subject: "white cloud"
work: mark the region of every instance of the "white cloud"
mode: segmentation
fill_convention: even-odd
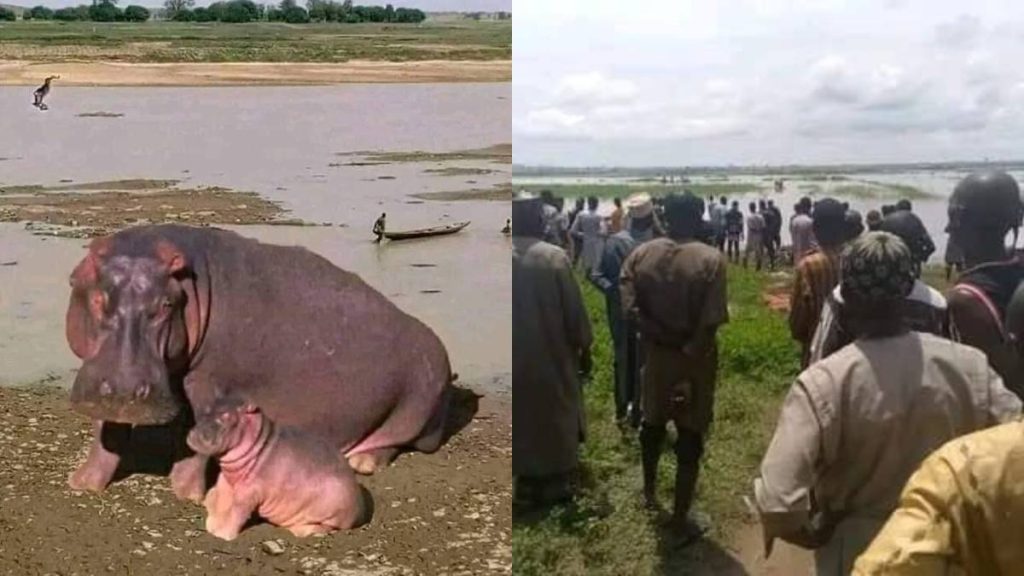
[[[1024,58],[1024,4],[979,2],[968,5],[950,0],[879,0],[680,2],[673,0],[648,0],[641,9],[608,0],[523,0],[517,3],[513,130],[516,162],[557,164],[608,161],[625,164],[905,161],[994,157],[1019,148],[1024,122],[1024,69],[1010,65]]]

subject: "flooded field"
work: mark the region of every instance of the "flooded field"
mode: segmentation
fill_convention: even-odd
[[[22,193],[35,187],[68,187],[79,183],[153,179],[176,180],[180,189],[215,187],[254,193],[281,205],[286,217],[320,225],[315,227],[267,226],[230,226],[232,220],[213,222],[267,242],[306,246],[342,267],[355,272],[405,310],[427,322],[443,339],[463,382],[476,388],[508,388],[511,370],[509,241],[498,232],[511,210],[505,200],[434,200],[433,193],[457,193],[440,198],[462,198],[465,191],[494,189],[510,181],[510,91],[507,85],[463,84],[458,85],[356,85],[310,88],[55,88],[45,113],[30,107],[31,93],[23,88],[0,88],[0,107],[11,112],[0,118],[0,188]],[[0,384],[23,384],[49,378],[63,381],[77,364],[63,339],[68,273],[83,254],[84,240],[33,235],[22,222],[0,224],[0,343]],[[473,224],[455,236],[376,246],[369,228],[382,211],[388,214],[388,229],[408,229],[467,220]],[[364,159],[370,152],[391,152],[378,158]],[[162,216],[181,217],[177,207]],[[433,153],[470,151],[445,157]]]
[[[920,216],[938,247],[931,261],[941,262],[946,244],[947,200],[958,181],[966,175],[967,171],[920,171],[900,172],[829,172],[793,175],[779,174],[694,176],[686,183],[676,181],[663,183],[660,179],[580,177],[567,176],[549,177],[520,177],[513,180],[515,189],[525,188],[534,191],[547,187],[566,196],[597,194],[603,197],[601,211],[612,211],[611,197],[642,191],[657,194],[680,189],[690,189],[706,198],[726,195],[730,201],[737,200],[746,214],[749,201],[771,199],[782,209],[785,222],[792,214],[794,205],[803,195],[814,199],[830,196],[847,202],[864,216],[869,211],[905,198],[912,200],[914,212]],[[774,191],[773,183],[776,178],[785,180],[782,193]],[[1024,182],[1024,172],[1010,171],[1019,182]],[[789,243],[788,227],[783,225],[783,243]]]

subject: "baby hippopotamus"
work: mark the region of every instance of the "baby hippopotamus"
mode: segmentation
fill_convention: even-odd
[[[204,499],[207,512],[206,528],[212,535],[232,541],[255,512],[269,522],[285,528],[298,537],[356,527],[369,521],[372,511],[372,497],[357,483],[354,473],[345,460],[325,442],[318,442],[315,437],[291,428],[278,427],[250,402],[225,400],[215,404],[208,413],[197,415],[197,423],[187,436],[188,445],[198,453],[219,459],[220,473],[217,483]]]

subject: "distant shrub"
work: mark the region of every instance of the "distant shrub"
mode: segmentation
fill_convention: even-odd
[[[310,20],[308,12],[303,7],[293,6],[283,10],[283,20],[288,23],[297,24],[308,23]]]
[[[74,7],[57,9],[54,13],[54,19],[60,21],[76,21],[85,19],[82,16],[81,11]]]
[[[24,19],[27,15],[28,19],[45,20],[50,20],[54,18],[54,11],[47,7],[39,5],[32,8],[22,15]]]
[[[16,14],[13,10],[0,6],[0,21],[15,21],[17,18]]]
[[[88,7],[88,19],[97,22],[113,22],[123,19],[123,12],[109,0],[103,0],[100,2]]]
[[[131,22],[144,22],[149,20],[151,14],[147,8],[137,5],[130,5],[125,8],[123,16],[124,16],[124,20]]]

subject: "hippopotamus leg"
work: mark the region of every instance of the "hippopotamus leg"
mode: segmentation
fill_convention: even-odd
[[[219,538],[230,541],[236,538],[247,521],[251,518],[257,507],[256,503],[247,503],[237,498],[234,489],[222,474],[216,484],[207,494],[204,501],[204,505],[207,510],[206,529],[209,533]]]
[[[201,504],[206,493],[206,475],[210,459],[207,455],[192,454],[180,459],[176,460],[172,466],[169,476],[171,481],[172,490],[177,498]]]
[[[447,386],[439,396],[425,425],[417,426],[417,424],[424,421],[426,415],[418,398],[412,398],[400,404],[383,425],[346,453],[346,457],[350,466],[359,474],[370,475],[390,464],[397,455],[401,448],[408,446],[426,453],[436,452],[442,438],[445,418],[449,401],[449,387]],[[408,439],[403,442],[399,439]]]
[[[85,490],[97,492],[103,491],[111,482],[126,450],[130,439],[131,425],[114,423],[96,420],[93,426],[94,439],[86,460],[69,478],[69,486],[75,490]]]

